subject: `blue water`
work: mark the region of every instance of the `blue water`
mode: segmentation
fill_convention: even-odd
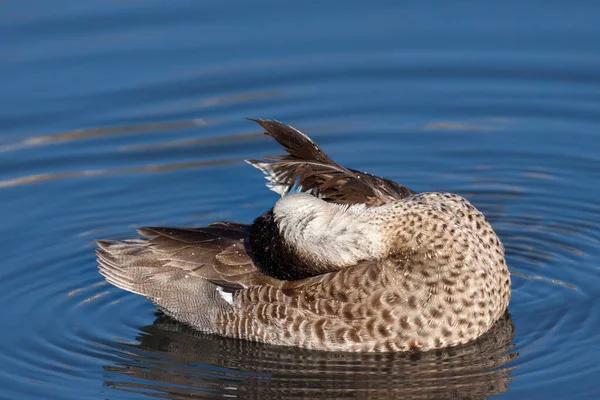
[[[271,398],[436,398],[581,399],[600,397],[600,114],[600,3],[594,1],[414,2],[229,1],[87,0],[11,0],[0,2],[0,302],[3,317],[0,333],[0,398],[17,399]],[[420,356],[328,354],[259,345],[202,335],[156,316],[149,300],[106,285],[96,270],[93,239],[134,237],[134,227],[149,225],[203,225],[221,219],[249,222],[272,205],[277,196],[265,188],[263,176],[241,160],[280,152],[246,117],[277,118],[309,133],[338,163],[388,177],[417,190],[445,190],[464,195],[488,216],[506,247],[513,284],[510,316],[479,342],[464,347]]]

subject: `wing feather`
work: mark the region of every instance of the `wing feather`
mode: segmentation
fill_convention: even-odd
[[[247,162],[260,170],[266,175],[268,182],[267,186],[272,190],[283,196],[299,191],[309,193],[330,202],[349,204],[363,203],[372,206],[384,204],[390,201],[400,199],[416,193],[407,187],[387,179],[341,166],[328,157],[316,143],[303,133],[292,127],[277,121],[258,119],[253,121],[257,122],[267,131],[264,133],[274,138],[287,151],[289,155],[277,156],[268,156],[263,160],[247,160]]]

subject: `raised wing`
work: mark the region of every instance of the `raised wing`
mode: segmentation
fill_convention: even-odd
[[[255,119],[266,131],[266,134],[274,138],[287,151],[289,155],[277,156],[268,156],[263,160],[247,160],[250,164],[261,170],[267,177],[269,188],[283,196],[289,193],[300,192],[306,192],[330,202],[348,204],[362,203],[373,206],[384,204],[390,201],[400,199],[416,193],[410,189],[390,180],[341,166],[328,157],[316,143],[303,133],[292,127],[274,120]]]

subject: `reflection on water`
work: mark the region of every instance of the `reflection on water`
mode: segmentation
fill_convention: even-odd
[[[124,134],[139,133],[145,134],[155,131],[163,131],[173,129],[179,129],[203,126],[209,123],[203,119],[190,120],[160,122],[104,127],[99,127],[87,128],[38,136],[26,139],[19,143],[0,146],[0,153],[5,152],[19,150],[26,147],[34,146],[56,142],[71,141],[88,138],[96,136],[103,136]]]
[[[366,354],[318,352],[222,338],[198,333],[166,317],[160,317],[151,325],[144,327],[136,345],[127,345],[130,350],[123,350],[126,359],[105,367],[105,385],[118,390],[155,394],[159,397],[173,399],[207,396],[260,399],[303,398],[324,399],[393,399],[415,398],[419,399],[454,398],[482,399],[506,391],[511,380],[511,368],[505,364],[519,356],[511,344],[514,334],[514,326],[508,313],[492,327],[490,331],[474,342],[460,347],[424,353]]]
[[[0,302],[5,326],[0,331],[0,399],[46,398],[132,400],[150,397],[331,398],[475,397],[585,399],[599,398],[600,354],[600,151],[600,28],[597,2],[488,2],[483,6],[475,2],[360,2],[341,8],[332,2],[154,1],[33,0],[0,2]],[[223,218],[247,223],[273,205],[277,197],[265,188],[263,177],[240,161],[278,152],[277,145],[261,135],[244,117],[277,118],[310,133],[339,164],[385,176],[419,191],[444,190],[464,195],[487,216],[504,244],[513,285],[509,310],[517,328],[510,325],[487,336],[488,341],[417,358],[405,355],[360,355],[326,354],[271,347],[196,334],[165,320],[154,321],[152,303],[102,283],[95,264],[92,237],[130,238],[134,227],[153,225],[201,226]]]
[[[0,188],[34,183],[44,181],[77,177],[135,173],[167,171],[180,169],[195,168],[206,166],[230,164],[244,161],[238,157],[237,159],[223,159],[181,162],[166,164],[153,164],[135,167],[91,170],[70,171],[66,172],[48,173],[38,174],[25,176],[4,180],[0,180]]]

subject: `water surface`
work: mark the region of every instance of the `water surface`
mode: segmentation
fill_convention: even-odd
[[[31,0],[0,2],[0,305],[3,311],[0,360],[0,398],[112,399],[177,398],[450,398],[594,398],[598,396],[600,341],[600,106],[600,6],[595,2],[505,2],[494,4],[434,2],[286,2],[156,1]],[[425,354],[354,355],[272,347],[199,334],[157,315],[150,301],[106,285],[97,272],[93,252],[95,238],[133,237],[135,227],[160,224],[198,226],[220,219],[248,222],[271,206],[277,197],[266,189],[261,174],[241,161],[280,151],[246,117],[276,118],[310,133],[338,163],[392,178],[418,191],[445,190],[463,195],[487,215],[505,245],[513,286],[510,315],[479,341],[459,348]]]

